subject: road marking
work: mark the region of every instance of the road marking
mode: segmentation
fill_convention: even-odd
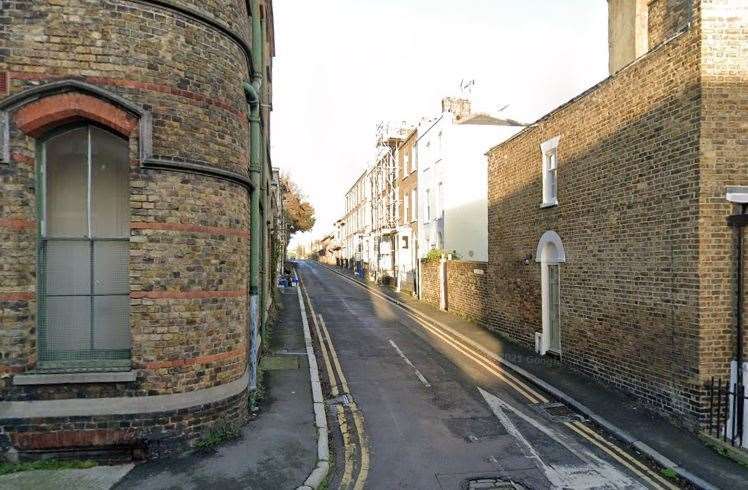
[[[572,447],[562,434],[527,415],[495,395],[478,387],[479,391],[493,412],[507,431],[511,435],[517,440],[527,456],[537,460],[545,475],[554,488],[608,488],[611,483],[618,488],[629,488],[636,483],[622,473],[612,465],[594,455],[583,447]],[[523,435],[504,411],[509,411],[558,444],[581,461],[582,465],[550,465],[544,462],[529,440]]]
[[[481,366],[492,374],[512,387],[527,399],[531,404],[545,403],[549,400],[512,377],[500,371],[494,366],[476,356],[473,352],[468,350],[445,335],[441,332],[422,322],[416,318],[411,318],[417,323],[430,332],[475,363]]]
[[[350,391],[347,382],[347,380],[344,374],[341,366],[335,349],[323,318],[320,313],[319,318],[329,349],[330,349],[333,361],[335,367],[343,389],[343,393],[350,394]]]
[[[431,387],[430,383],[426,379],[422,374],[405,355],[392,339],[389,339],[389,342],[392,346],[398,353],[403,360],[414,370],[416,375],[424,386]]]
[[[327,353],[327,349],[323,340],[321,332],[317,323],[317,316],[314,312],[314,308],[305,288],[299,288],[303,293],[311,312],[312,322],[314,325],[314,332],[319,340],[319,349],[322,353],[322,357],[325,362],[325,368],[327,371],[327,378],[330,382],[330,391],[333,397],[338,396],[338,384],[335,379],[335,375],[330,362],[330,358]],[[301,283],[300,278],[298,283]]]
[[[359,445],[361,462],[358,474],[353,488],[356,490],[362,490],[368,477],[370,457],[369,459],[368,439],[365,432],[365,427],[363,415],[358,408],[348,387],[347,380],[344,374],[331,338],[325,324],[323,317],[319,314],[319,322],[324,333],[324,337],[318,333],[321,349],[324,349],[325,340],[329,349],[332,360],[343,390],[348,396],[351,401],[347,408],[350,410],[356,430]],[[315,326],[317,323],[316,316],[317,316],[310,298],[306,290],[303,280],[299,276],[299,283],[300,287],[303,292],[309,306],[310,312],[314,320]],[[340,430],[342,432],[348,428],[346,423],[345,427],[341,425]]]
[[[621,448],[608,441],[581,422],[577,421],[570,423],[587,434],[588,434],[587,439],[592,438],[617,453],[622,457],[642,470],[650,477],[658,482],[665,487],[671,490],[677,490],[678,487],[669,482],[650,468],[643,464]],[[600,444],[595,443],[599,446]]]
[[[607,447],[587,435],[573,424],[569,422],[565,422],[565,425],[575,432],[601,449],[610,456],[624,466],[648,483],[653,488],[660,489],[665,488],[654,481],[649,477],[630,464]],[[677,489],[677,487],[668,486],[667,488],[673,488]]]
[[[542,403],[548,403],[549,399],[518,378],[496,366],[487,363],[483,359],[490,359],[490,352],[482,353],[483,348],[470,338],[458,339],[455,332],[450,332],[442,327],[433,325],[392,300],[386,296],[371,289],[362,284],[347,277],[331,269],[326,268],[331,272],[384,301],[400,309],[411,319],[434,334],[457,350],[473,360],[507,383],[518,391],[533,404]]]
[[[323,357],[330,384],[331,393],[333,397],[337,397],[339,393],[338,392],[336,380],[324,342],[315,316],[312,309],[312,317],[316,335],[319,340],[320,347]],[[309,299],[307,295],[307,300],[309,303]]]
[[[343,473],[340,484],[340,488],[348,489],[352,482],[352,474],[354,459],[354,447],[351,442],[348,428],[348,424],[343,406],[339,405],[337,407],[337,412],[338,422],[341,430],[344,446],[344,456],[345,464]]]
[[[361,450],[361,464],[356,482],[354,486],[354,490],[359,490],[363,489],[369,472],[369,459],[368,442],[365,435],[364,428],[364,423],[363,416],[359,410],[355,402],[351,402],[350,407],[351,411],[358,436],[359,442],[359,446]]]
[[[384,301],[402,310],[408,317],[458,351],[510,385],[533,404],[550,402],[547,398],[516,377],[504,371],[500,371],[494,366],[483,360],[494,356],[473,340],[441,326],[432,325],[428,319],[422,319],[420,315],[410,311],[390,298],[334,270],[326,268],[331,272]],[[656,488],[665,488],[674,489],[678,488],[663,480],[660,476],[631,456],[621,448],[605,441],[608,447],[604,446],[585,431],[573,425],[566,423],[574,432],[597,446],[620,463],[651,484]],[[609,448],[614,449],[641,468],[645,468],[649,477],[645,475]],[[606,465],[608,464],[590,452],[589,456]],[[652,478],[662,483],[653,483]],[[583,424],[576,422],[582,427],[587,428]]]

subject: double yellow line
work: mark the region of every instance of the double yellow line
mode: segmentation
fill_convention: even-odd
[[[573,422],[564,422],[567,427],[599,448],[607,454],[641,478],[654,488],[666,488],[672,490],[678,490],[678,487],[669,482],[651,469],[633,457],[621,448],[611,443],[578,420]]]
[[[448,334],[442,329],[429,323],[384,295],[331,269],[330,270],[350,282],[385,301],[395,305],[402,309],[406,315],[426,330],[513,388],[532,404],[549,403],[549,399],[522,380],[497,366],[494,360]],[[669,482],[621,448],[608,441],[581,422],[564,422],[567,427],[575,433],[599,448],[611,457],[645,481],[654,488],[665,488],[671,490],[677,490],[678,487]]]
[[[348,396],[351,401],[348,405],[357,435],[360,458],[359,470],[355,482],[353,482],[354,446],[350,433],[350,429],[345,412],[345,408],[341,405],[337,405],[337,417],[344,444],[344,470],[341,480],[340,488],[348,488],[353,484],[353,490],[362,490],[368,477],[370,461],[368,445],[363,416],[354,401],[327,328],[322,315],[317,315],[302,280],[299,276],[301,290],[306,300],[312,318],[316,336],[319,342],[333,397],[343,394]]]
[[[500,369],[499,367],[489,361],[484,357],[460,343],[460,342],[448,336],[436,328],[428,324],[416,317],[409,314],[409,317],[435,336],[486,370],[512,387],[532,404],[545,403],[549,402],[549,399],[516,377],[509,373]]]

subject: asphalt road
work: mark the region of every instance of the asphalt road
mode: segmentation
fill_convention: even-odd
[[[299,262],[298,270],[314,310],[326,327],[351,397],[363,421],[362,433],[369,464],[361,481],[361,448],[349,452],[341,433],[354,424],[342,420],[333,446],[337,461],[330,488],[412,489],[447,489],[472,488],[469,481],[480,479],[513,482],[527,488],[649,488],[666,485],[640,466],[630,463],[624,465],[585,436],[578,416],[561,407],[535,387],[502,378],[500,368],[479,359],[420,324],[400,309],[314,262]],[[327,385],[324,395],[331,400],[330,425],[335,432],[335,396]],[[346,471],[346,456],[354,455],[353,468]],[[334,378],[328,385],[337,385],[338,395],[346,392]],[[355,431],[351,430],[345,441],[357,441]],[[323,377],[326,369],[320,360],[320,370]]]

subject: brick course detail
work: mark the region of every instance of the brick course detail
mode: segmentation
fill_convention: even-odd
[[[50,128],[78,120],[88,120],[97,122],[124,136],[129,136],[137,126],[137,119],[125,111],[95,97],[78,93],[69,93],[44,98],[40,100],[25,106],[15,113],[15,124],[19,130],[31,136],[38,137]]]

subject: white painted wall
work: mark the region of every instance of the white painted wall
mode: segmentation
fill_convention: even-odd
[[[487,242],[487,158],[485,154],[489,149],[517,133],[522,127],[475,125],[453,125],[449,132],[449,142],[444,160],[445,176],[444,215],[444,249],[449,252],[455,250],[465,260],[488,261]]]
[[[454,250],[465,260],[487,261],[487,158],[485,154],[490,148],[504,141],[522,129],[522,127],[464,124],[455,124],[452,113],[446,112],[435,122],[425,122],[419,125],[419,138],[416,144],[418,157],[418,255],[423,258],[431,248],[442,248],[448,252]],[[432,216],[429,220],[427,213],[429,196],[431,200]],[[438,239],[440,232],[443,240],[441,244]],[[440,181],[442,193],[438,194]]]
[[[443,230],[443,222],[437,214],[437,188],[439,182],[445,182],[443,159],[447,137],[452,121],[450,113],[443,113],[439,119],[422,121],[418,129],[419,137],[416,144],[418,171],[418,257],[424,257],[430,249],[438,247],[438,233]],[[428,215],[429,204],[427,199],[431,199],[431,216]],[[439,135],[440,131],[442,134],[441,145]]]

